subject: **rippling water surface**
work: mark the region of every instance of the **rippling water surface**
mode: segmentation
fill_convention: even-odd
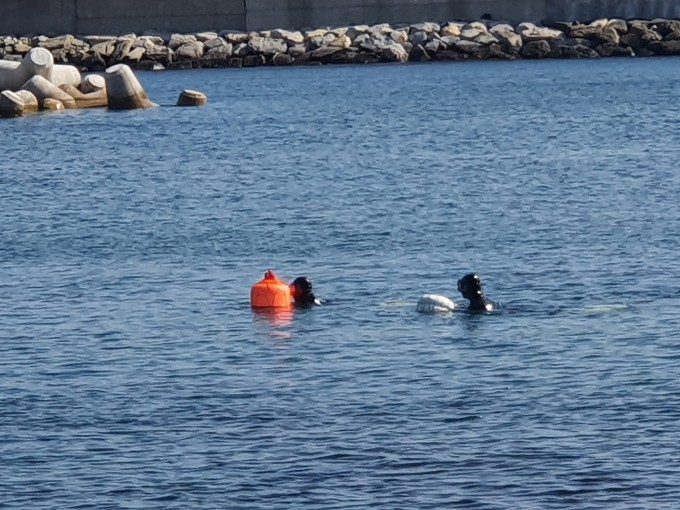
[[[165,108],[131,112],[84,111],[35,116],[3,122],[0,170],[0,507],[13,509],[432,508],[678,508],[680,471],[677,436],[680,419],[680,280],[679,65],[671,57],[660,59],[191,71],[139,75],[150,96]],[[248,304],[248,289],[269,267],[288,280],[306,273],[329,306],[282,316],[254,315]],[[468,271],[480,272],[489,296],[506,304],[506,312],[492,316],[421,316],[413,305],[422,292],[440,292],[458,300],[455,280]],[[170,107],[183,87],[204,90],[211,102],[200,110]]]

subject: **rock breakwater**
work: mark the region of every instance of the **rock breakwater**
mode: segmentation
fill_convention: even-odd
[[[33,48],[44,48],[52,53],[55,63],[73,65],[81,71],[99,72],[117,64],[125,64],[136,70],[272,66],[296,65],[486,59],[589,58],[617,56],[647,56],[680,55],[680,20],[641,20],[601,19],[588,24],[573,22],[556,22],[539,25],[527,22],[517,25],[488,21],[435,23],[427,22],[404,25],[360,25],[299,31],[275,30],[244,33],[229,30],[188,34],[131,34],[120,36],[83,36],[64,35],[57,37],[38,36],[32,37],[0,36],[0,59],[19,61]]]

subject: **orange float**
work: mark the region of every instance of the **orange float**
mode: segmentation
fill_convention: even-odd
[[[265,274],[263,279],[252,286],[250,298],[252,308],[292,308],[292,298],[290,288],[288,284],[282,281],[269,269]]]

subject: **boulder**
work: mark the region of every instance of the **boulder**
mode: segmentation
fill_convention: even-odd
[[[646,23],[638,21],[633,21],[628,24],[628,34],[625,35],[634,34],[639,36],[640,40],[643,45],[649,42],[658,41],[662,40],[662,36],[660,34],[648,27]]]
[[[328,33],[328,29],[316,29],[314,30],[305,31],[304,33],[304,37],[306,41],[316,38],[322,38]]]
[[[455,49],[455,44],[462,39],[452,36],[445,36],[436,41],[436,39],[430,42],[435,42],[439,43],[439,45],[446,47],[444,48],[454,47]]]
[[[474,54],[478,53],[482,51],[483,45],[479,43],[471,41],[464,40],[460,40],[455,43],[455,48],[460,52],[468,54]]]
[[[118,64],[111,67],[106,70],[106,85],[108,108],[118,110],[124,109],[147,108],[158,106],[149,100],[148,96],[130,68],[124,64]]]
[[[199,106],[207,104],[207,96],[204,94],[198,91],[186,89],[182,91],[177,101],[176,106]]]
[[[352,42],[348,36],[343,34],[343,35],[338,36],[327,44],[327,46],[337,47],[344,48],[349,48],[352,44]]]
[[[383,60],[387,62],[404,62],[408,61],[409,56],[407,51],[399,44],[395,44],[397,43],[384,47],[382,50],[381,55]]]
[[[470,55],[466,53],[460,52],[454,49],[446,49],[441,51],[440,51],[433,55],[433,58],[439,61],[457,61],[469,59]]]
[[[516,31],[521,37],[524,43],[535,41],[547,41],[560,39],[564,37],[564,33],[558,30],[545,27],[538,27],[530,23],[522,23],[517,27]]]
[[[367,34],[363,34],[357,37],[354,42],[355,46],[362,50],[371,52],[380,53],[385,47],[389,45],[394,44],[394,42],[386,43],[385,39],[381,36],[375,37],[368,33]]]
[[[392,31],[392,27],[387,23],[383,23],[370,26],[368,31],[374,36],[387,35]],[[426,24],[417,24],[416,26],[425,27]],[[424,30],[424,28],[419,28],[420,30]]]
[[[621,19],[612,19],[607,23],[606,28],[611,28],[615,30],[620,34],[624,34],[628,31],[628,27],[625,21]]]
[[[488,58],[503,60],[512,60],[516,58],[516,52],[510,52],[506,51],[500,44],[493,44],[489,46],[489,53]]]
[[[598,38],[601,42],[606,43],[611,43],[618,47],[620,40],[620,35],[618,31],[611,27],[605,27],[601,32]]]
[[[249,38],[248,34],[240,32],[234,32],[222,33],[221,31],[220,36],[224,37],[226,41],[234,45],[248,42]]]
[[[603,29],[604,28],[598,25],[594,26],[590,25],[585,25],[581,24],[576,26],[571,27],[569,34],[570,37],[575,38],[594,39],[599,37]]]
[[[105,42],[109,42],[113,41],[114,42],[118,39],[114,36],[98,35],[89,35],[82,38],[85,42],[91,46],[94,46],[101,43]],[[41,42],[47,40],[41,37]]]
[[[430,39],[430,34],[423,31],[417,31],[411,33],[409,38],[409,42],[415,46],[420,45],[425,45]],[[355,39],[355,45],[358,43]],[[370,38],[370,36],[366,35],[367,38]]]
[[[562,58],[598,58],[600,55],[594,50],[588,46],[581,44],[577,44],[575,45],[559,45],[561,59]]]
[[[246,56],[243,60],[243,67],[257,67],[261,66],[266,65],[266,60],[265,56],[261,54],[251,55]]]
[[[302,55],[307,51],[304,45],[303,44],[299,44],[297,45],[289,46],[287,54],[293,58],[294,59]]]
[[[279,53],[272,56],[270,60],[270,63],[275,66],[287,66],[292,64],[295,58],[288,53]]]
[[[214,48],[223,47],[231,43],[227,43],[224,39],[220,37],[215,37],[217,38],[210,39],[204,42],[204,49],[206,52]]]
[[[50,98],[55,99],[61,102],[65,108],[70,109],[77,107],[75,101],[72,97],[57,86],[42,76],[36,75],[29,79],[21,88],[30,92],[33,93],[41,104],[45,99]]]
[[[248,46],[252,53],[267,55],[273,55],[277,53],[282,53],[287,51],[288,45],[284,40],[256,36],[249,39]]]
[[[482,34],[488,34],[487,30],[481,30],[477,28],[464,28],[460,33],[460,38],[464,40],[473,41]]]
[[[69,46],[70,42],[74,39],[74,35],[67,34],[61,36],[48,39],[41,42],[39,46],[49,51],[60,49]]]
[[[680,33],[680,21],[676,20],[663,20],[654,20],[653,24],[650,28],[659,34],[663,38],[672,33]],[[16,45],[15,48],[16,51]]]
[[[91,51],[95,52],[105,58],[107,58],[111,56],[116,48],[116,44],[117,44],[115,40],[109,40],[97,43],[91,46]]]
[[[639,34],[627,33],[620,36],[620,45],[623,47],[630,47],[633,51],[638,52],[642,46],[642,42],[640,38]]]
[[[551,47],[549,43],[545,40],[538,40],[536,41],[530,41],[524,44],[523,45],[520,51],[520,55],[524,58],[531,59],[536,59],[543,58],[547,56],[551,53]]]
[[[634,56],[634,53],[631,48],[624,48],[616,45],[612,43],[603,43],[598,46],[595,49],[599,56],[604,57],[629,56]]]
[[[439,34],[443,37],[449,36],[458,37],[460,36],[461,32],[462,25],[458,23],[452,23],[450,22],[441,27]]]
[[[189,43],[197,42],[197,38],[193,35],[172,34],[169,41],[167,46],[173,50],[179,49],[178,48],[183,45]]]
[[[250,48],[248,44],[249,43],[239,43],[234,46],[232,51],[232,55],[238,57],[244,57],[250,54]]]
[[[232,44],[216,47],[211,49],[204,55],[202,63],[205,67],[224,67],[228,65],[229,60],[232,55]]]
[[[161,45],[162,46],[166,44],[163,38],[159,36],[141,36],[133,42],[133,47],[143,47],[146,49]]]
[[[138,62],[144,59],[147,50],[143,47],[137,47],[132,49],[125,55],[123,60],[127,62],[134,62],[132,63]]]
[[[422,45],[418,45],[413,47],[409,54],[409,61],[418,62],[422,62],[432,60],[428,53]]]
[[[215,32],[208,31],[206,32],[200,32],[195,34],[195,37],[197,41],[205,43],[206,41],[217,38],[218,34]]]
[[[501,23],[490,27],[489,32],[495,35],[501,33],[506,33],[508,32],[515,33],[514,29],[511,25],[507,24]]]
[[[450,46],[454,46],[461,39],[457,38],[446,38],[450,40],[447,42],[441,39],[433,39],[427,42],[424,47],[428,54],[435,54],[446,48]],[[451,42],[450,39],[455,39]]]
[[[147,48],[146,53],[146,58],[150,60],[158,63],[165,66],[169,65],[173,61],[174,57],[174,52],[169,48],[165,46],[156,46],[151,48]]]
[[[657,41],[651,42],[646,45],[646,49],[652,52],[656,55],[664,56],[671,55],[680,55],[680,40],[672,40],[670,41]]]
[[[487,46],[494,44],[498,44],[499,40],[493,35],[487,32],[483,32],[474,39],[474,42]]]
[[[116,43],[114,50],[111,55],[109,59],[109,63],[117,63],[122,61],[131,49],[133,41],[130,39],[124,39]]]
[[[418,31],[422,31],[428,33],[439,33],[442,27],[438,23],[430,22],[424,22],[422,23],[416,23],[410,25],[410,32],[412,33]]]
[[[285,30],[277,29],[271,31],[271,38],[276,39],[280,39],[284,41],[289,45],[301,44],[305,41],[303,34],[298,31],[291,31]]]
[[[333,59],[335,54],[343,54],[343,48],[337,47],[321,47],[309,53],[308,58],[309,62],[317,62],[324,63],[338,62],[338,58]],[[304,58],[304,56],[300,58]]]
[[[194,41],[183,44],[176,49],[174,54],[175,60],[180,60],[199,61],[203,57],[204,53],[204,43],[198,41]]]
[[[330,61],[331,64],[339,63],[358,64],[372,64],[380,62],[380,56],[370,52],[361,52],[354,48],[348,48],[346,49],[342,49],[333,55]]]
[[[19,42],[19,43],[14,46],[14,52],[19,55],[23,56],[31,50],[31,46],[27,44]]]
[[[389,37],[396,43],[402,45],[409,41],[409,34],[407,30],[395,30],[391,32]]]
[[[324,36],[322,37],[320,42],[320,46],[329,46],[332,44],[339,38],[337,34],[333,32],[329,32]],[[342,47],[342,44],[340,44],[339,47]]]
[[[495,31],[493,26],[490,34],[494,35],[505,52],[514,54],[518,53],[521,48],[523,43],[520,35],[516,34],[512,28],[507,25],[505,25],[508,29],[499,28]]]
[[[479,30],[484,32],[488,31],[488,29],[487,25],[482,22],[476,21],[468,23],[464,25],[463,30]]]
[[[370,28],[368,25],[354,25],[347,28],[346,34],[353,42],[356,37],[360,35],[368,32]]]

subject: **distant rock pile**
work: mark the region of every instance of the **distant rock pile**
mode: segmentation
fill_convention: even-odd
[[[619,19],[603,19],[588,24],[555,22],[540,26],[525,22],[516,26],[490,21],[434,23],[428,22],[405,25],[361,25],[300,31],[276,30],[245,33],[230,31],[189,34],[102,36],[75,37],[71,35],[56,37],[0,37],[0,58],[19,62],[32,48],[44,48],[52,54],[56,63],[73,65],[81,71],[98,72],[117,64],[124,64],[138,70],[297,65],[483,59],[591,58],[617,56],[680,55],[680,21],[663,19],[626,21]]]

